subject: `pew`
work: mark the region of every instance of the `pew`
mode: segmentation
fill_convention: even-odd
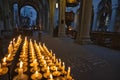
[[[116,32],[103,32],[95,31],[90,33],[91,39],[92,42],[93,40],[93,44],[100,45],[101,46],[108,47],[113,49],[117,49],[120,50],[120,33]]]

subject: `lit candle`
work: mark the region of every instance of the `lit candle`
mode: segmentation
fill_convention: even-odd
[[[63,62],[62,69],[63,73],[65,70],[65,63]]]
[[[57,67],[55,67],[55,71],[53,73],[54,76],[60,76],[61,73],[59,72]]]
[[[67,76],[68,79],[70,76],[70,67],[68,67]]]
[[[8,60],[10,58],[11,54],[8,54]]]
[[[35,74],[36,77],[38,77],[38,71],[36,71]]]
[[[41,47],[41,43],[39,43],[39,47],[41,51],[44,51],[42,45]]]
[[[32,80],[41,80],[42,76],[43,75],[36,70],[34,74],[31,76]]]
[[[55,63],[56,56],[55,58],[55,54],[53,54],[53,60]]]
[[[34,59],[33,63],[36,64],[37,64],[37,59]]]
[[[15,38],[13,38],[13,44],[15,47]]]
[[[61,67],[61,59],[59,59],[59,67]]]
[[[20,66],[18,70],[19,77],[22,78],[23,74],[23,63],[24,62],[20,61]]]
[[[43,62],[44,66],[46,63],[46,61],[44,59]]]
[[[46,46],[45,47],[45,43],[43,43],[43,47],[48,54],[49,52]]]
[[[20,68],[24,67],[23,66],[23,62],[21,60],[20,62]]]
[[[56,61],[56,65],[59,65],[58,60],[57,58]]]
[[[54,80],[52,74],[50,74],[50,79],[48,80]]]
[[[44,56],[42,56],[42,61],[44,58]]]
[[[56,66],[56,72],[58,68]]]
[[[53,53],[51,49],[50,51],[51,55]]]
[[[2,71],[3,71],[1,67],[1,62],[0,65],[0,73],[2,73]]]
[[[11,40],[10,43],[8,47],[8,53],[12,53],[13,49],[12,42]]]
[[[47,70],[47,74],[50,73],[50,70],[48,65]]]
[[[6,57],[4,57],[3,62],[4,63],[6,63]]]

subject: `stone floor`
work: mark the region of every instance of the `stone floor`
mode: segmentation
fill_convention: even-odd
[[[45,42],[47,47],[50,49],[52,49],[54,53],[55,53],[57,57],[62,59],[62,61],[64,61],[68,68],[68,66],[70,66],[72,70],[71,69],[71,74],[74,78],[76,80],[120,80],[120,51],[113,50],[103,47],[102,47],[95,45],[79,45],[75,43],[74,42],[72,39],[68,38],[55,38],[51,37],[48,35],[43,33],[42,35],[41,42]]]
[[[120,80],[120,51],[113,50],[108,48],[102,47],[95,45],[79,45],[75,43],[74,42],[72,39],[68,38],[54,38],[48,35],[49,34],[42,33],[42,37],[40,38],[38,38],[38,34],[39,33],[35,32],[32,37],[34,39],[40,42],[45,43],[48,48],[48,49],[52,49],[55,54],[56,54],[57,58],[60,58],[65,62],[66,68],[69,66],[71,67],[71,74],[75,80]],[[4,46],[6,46],[8,45],[8,41],[7,44],[6,42]],[[5,51],[6,50],[2,51],[5,52]]]

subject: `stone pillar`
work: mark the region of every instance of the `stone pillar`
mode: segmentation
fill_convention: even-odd
[[[55,11],[54,13],[55,9],[55,6],[56,0],[49,0],[50,6],[50,11],[49,9],[50,15],[49,14],[50,19],[49,17],[50,21],[49,26],[50,31],[50,35],[53,36],[54,23],[54,15]]]
[[[20,8],[19,7],[21,6],[18,5],[17,17],[17,22],[18,26],[16,27],[21,27],[20,22]]]
[[[37,17],[39,14],[38,22],[39,20],[38,25],[40,30],[42,30],[42,17],[41,19],[42,14],[41,16],[39,11]]]
[[[45,30],[45,9],[43,7],[42,11],[42,15],[41,13],[42,19],[42,30]]]
[[[108,29],[108,31],[113,32],[115,32],[115,25],[117,12],[118,4],[113,4],[112,7],[112,13],[111,18],[110,25]]]
[[[92,0],[81,0],[81,9],[79,17],[80,15],[79,19],[80,17],[80,23],[78,28],[77,39],[76,37],[76,42],[80,44],[86,44],[90,43],[90,24],[91,26],[90,22],[91,24],[92,9]]]
[[[49,12],[48,14],[48,8],[45,12],[45,31],[46,31],[50,30],[48,29],[49,25],[47,24],[49,24],[48,20],[49,22],[48,18],[49,20],[48,16]]]
[[[4,20],[3,22],[4,18],[4,11],[3,13],[4,8],[3,4],[3,0],[0,2],[0,13],[1,11],[0,16],[0,37],[1,35],[1,30],[5,29],[4,28]]]
[[[94,17],[93,22],[92,31],[96,31],[98,28],[97,24],[98,20],[98,8],[95,9],[94,7]]]
[[[10,18],[11,17],[10,14],[9,5],[9,1],[8,0],[4,0],[4,4],[3,2],[4,6],[4,29],[11,29]]]
[[[59,0],[58,5],[59,3],[59,23],[58,36],[61,37],[65,37],[66,36],[65,31],[65,26],[66,26],[65,22],[65,18],[66,4],[66,0]]]
[[[13,14],[14,20],[14,28],[17,28],[21,26],[19,21],[20,13],[20,9],[18,4],[16,2],[16,6],[14,3],[13,13],[15,14]]]

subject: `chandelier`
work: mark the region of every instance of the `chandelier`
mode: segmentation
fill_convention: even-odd
[[[66,6],[69,7],[74,7],[78,5],[79,4],[78,0],[67,0],[66,2]]]

